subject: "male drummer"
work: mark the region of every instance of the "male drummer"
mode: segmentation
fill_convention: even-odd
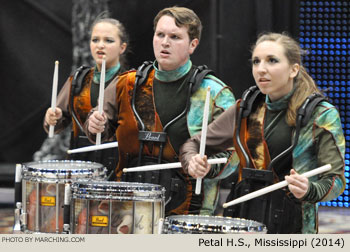
[[[163,185],[166,190],[166,215],[181,214],[213,214],[217,200],[219,181],[230,174],[231,170],[224,170],[224,165],[217,165],[213,172],[205,177],[200,195],[194,194],[196,181],[181,169],[173,169],[133,173],[123,173],[123,168],[170,162],[178,162],[179,148],[188,138],[201,131],[204,104],[207,87],[210,87],[210,97],[209,122],[213,120],[234,103],[235,99],[229,87],[213,75],[208,75],[197,83],[190,84],[196,70],[190,59],[190,55],[194,52],[200,41],[202,26],[200,19],[192,10],[182,7],[170,7],[160,11],[154,19],[153,49],[156,61],[142,66],[143,72],[146,78],[142,79],[134,70],[121,74],[116,85],[107,87],[104,96],[104,111],[102,115],[94,108],[85,124],[85,130],[90,139],[94,141],[96,133],[102,133],[103,139],[108,139],[111,135],[116,134],[119,147],[119,161],[116,171],[117,180],[142,182]],[[229,151],[218,155],[217,157],[229,157]]]

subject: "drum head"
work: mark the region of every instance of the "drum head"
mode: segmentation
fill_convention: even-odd
[[[243,233],[267,233],[266,227],[264,224],[251,220],[235,218],[216,216],[185,215],[174,215],[166,218],[165,223],[166,228],[165,232],[172,233],[184,233],[199,234],[216,233],[220,234]]]
[[[145,200],[150,201],[163,201],[165,196],[165,190],[162,186],[158,185],[145,183],[123,182],[104,181],[86,180],[80,180],[73,183],[71,187],[72,191],[72,198],[79,199],[96,199],[107,200],[111,199],[123,201],[141,201]]]
[[[47,161],[31,162],[23,164],[23,179],[37,178],[45,180],[46,179],[67,179],[69,180],[79,178],[92,178],[101,179],[106,177],[106,168],[101,164],[93,162],[86,161],[70,160],[51,160]]]

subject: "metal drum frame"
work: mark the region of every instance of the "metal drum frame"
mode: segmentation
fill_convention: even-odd
[[[48,161],[31,162],[23,164],[22,169],[22,213],[21,220],[24,232],[29,232],[42,233],[39,216],[43,206],[41,204],[43,200],[42,196],[40,196],[41,186],[54,186],[56,191],[55,196],[48,200],[47,205],[55,206],[56,210],[55,231],[49,232],[50,233],[61,233],[63,228],[59,224],[59,220],[60,214],[63,214],[63,201],[59,199],[64,196],[64,185],[67,183],[71,183],[76,180],[81,179],[93,178],[97,180],[106,178],[107,169],[102,164],[86,161],[64,160],[50,160]],[[36,190],[35,201],[35,217],[33,230],[28,230],[28,217],[27,209],[30,205],[29,196],[33,190]]]
[[[151,219],[151,231],[145,233],[160,233],[162,228],[165,210],[164,204],[165,198],[165,190],[162,186],[153,184],[128,182],[95,181],[91,180],[81,180],[72,184],[71,189],[71,214],[70,221],[71,233],[105,233],[112,234],[117,233],[116,228],[111,226],[114,224],[112,214],[114,214],[114,218],[121,218],[118,213],[125,203],[126,204],[131,205],[131,210],[128,208],[129,212],[131,211],[132,221],[130,233],[138,233],[136,217],[140,210],[140,204],[150,203]],[[109,212],[100,217],[101,223],[93,223],[92,218],[97,218],[94,214],[96,211],[96,204],[93,210],[91,207],[91,203],[95,203],[100,201],[100,204],[109,204],[105,209]],[[79,225],[79,219],[82,214],[85,216],[85,225],[84,230],[78,229]],[[100,224],[101,228],[97,232],[95,226]],[[154,216],[157,210],[159,216]],[[158,226],[154,224],[158,222]]]

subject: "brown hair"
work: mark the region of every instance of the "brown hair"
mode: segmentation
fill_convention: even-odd
[[[298,109],[309,95],[315,92],[321,93],[311,76],[307,73],[306,69],[302,65],[301,58],[304,53],[301,49],[298,43],[292,38],[286,34],[274,33],[261,34],[252,49],[253,52],[257,45],[265,41],[272,41],[280,44],[283,48],[287,59],[290,65],[299,64],[300,68],[299,72],[294,79],[294,83],[296,87],[295,91],[291,98],[289,102],[286,118],[288,125],[292,126],[296,126],[296,117]]]
[[[162,16],[167,15],[174,18],[176,26],[180,27],[184,26],[187,27],[190,40],[191,41],[196,38],[200,41],[202,29],[202,25],[200,20],[198,16],[190,9],[183,7],[179,7],[176,6],[172,7],[166,8],[160,11],[154,19],[154,32],[156,29],[156,27],[159,20]]]

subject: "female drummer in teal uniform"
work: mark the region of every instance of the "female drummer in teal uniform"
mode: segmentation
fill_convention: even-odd
[[[50,125],[55,126],[55,133],[59,133],[72,122],[73,124],[73,130],[70,148],[73,149],[91,144],[87,139],[82,129],[89,111],[96,106],[99,93],[99,88],[102,60],[105,56],[106,64],[105,88],[117,81],[117,76],[125,70],[125,60],[124,56],[127,48],[128,40],[128,36],[123,25],[118,20],[102,16],[99,16],[94,22],[91,27],[91,35],[90,46],[91,54],[96,64],[94,67],[81,67],[72,75],[68,79],[59,93],[57,100],[57,107],[54,113],[51,108],[47,109],[44,122],[44,128],[47,132]],[[93,161],[106,165],[109,170],[114,170],[116,164],[117,150],[115,148],[107,150],[94,152],[87,152],[73,155],[69,158],[80,160]],[[110,141],[116,141],[112,135]]]
[[[255,190],[265,186],[285,179],[289,182],[288,189],[276,191],[270,194],[234,206],[227,213],[234,217],[247,218],[266,223],[269,233],[316,233],[318,229],[317,213],[318,207],[317,202],[331,200],[339,196],[345,188],[344,165],[345,141],[338,112],[336,108],[325,100],[319,102],[313,110],[309,119],[305,121],[305,125],[298,130],[300,108],[304,101],[314,101],[312,97],[322,97],[316,85],[301,64],[301,49],[296,41],[285,34],[271,33],[260,36],[253,48],[252,59],[252,71],[257,87],[252,87],[235,106],[231,107],[212,123],[208,127],[206,147],[206,153],[210,155],[234,145],[237,154],[232,157],[230,165],[238,170],[240,183],[232,189],[233,199],[242,195],[241,190]],[[180,159],[186,172],[195,178],[204,176],[210,169],[206,161],[201,158],[198,154],[200,135],[196,135],[182,146]],[[331,164],[331,170],[320,175],[308,178],[301,174],[326,164]],[[276,159],[285,149],[291,149],[282,158]],[[245,106],[251,110],[242,110]],[[294,144],[294,149],[288,147]]]

